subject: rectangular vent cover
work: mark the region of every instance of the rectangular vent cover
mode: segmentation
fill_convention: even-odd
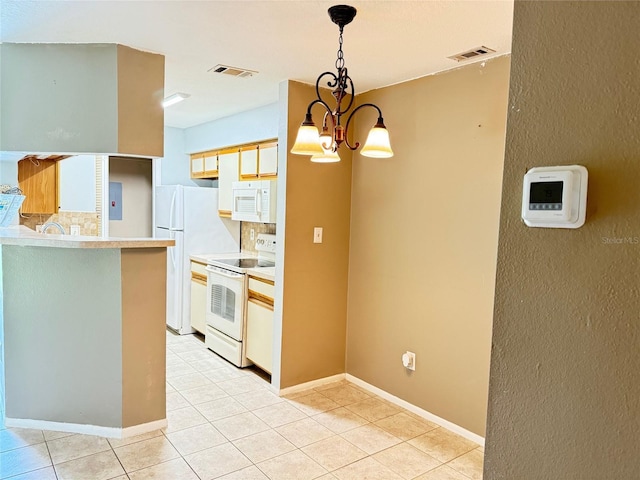
[[[246,78],[258,73],[259,72],[255,71],[219,64],[207,70],[212,73],[228,75],[237,77],[242,78]]]
[[[478,56],[486,55],[491,53],[495,53],[495,50],[484,46],[470,50],[452,56],[446,57],[459,62],[467,60],[474,58]]]

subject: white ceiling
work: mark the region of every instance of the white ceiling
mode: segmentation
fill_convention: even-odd
[[[278,84],[286,78],[313,84],[320,73],[334,70],[338,40],[338,27],[328,18],[327,9],[340,1],[308,0],[265,0],[251,1],[177,0],[169,1],[147,0],[76,1],[42,0],[0,0],[0,41],[22,43],[116,43],[165,55],[165,96],[178,92],[189,93],[190,98],[165,110],[165,123],[169,126],[185,128],[278,101]],[[357,0],[348,2],[359,10],[356,19],[344,29],[344,51],[345,63],[359,93],[460,66],[446,57],[485,45],[497,51],[491,57],[510,53],[513,1],[455,0],[389,0],[381,1]],[[217,63],[259,71],[256,75],[243,79],[207,72]]]

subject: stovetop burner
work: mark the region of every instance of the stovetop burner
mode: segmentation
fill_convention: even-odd
[[[269,267],[274,267],[275,263],[271,260],[254,258],[242,258],[238,259],[216,259],[216,263],[220,263],[241,268]]]

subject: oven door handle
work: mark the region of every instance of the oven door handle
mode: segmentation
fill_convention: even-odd
[[[224,277],[231,278],[235,279],[243,276],[244,274],[234,272],[218,268],[212,266],[208,266],[204,269],[209,272],[220,275]]]

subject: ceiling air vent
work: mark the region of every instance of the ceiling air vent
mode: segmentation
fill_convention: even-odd
[[[228,75],[241,78],[246,78],[258,73],[259,72],[240,68],[218,64],[207,71],[214,73]]]
[[[484,55],[492,53],[495,53],[495,50],[484,46],[470,50],[452,56],[446,57],[459,62],[468,60],[474,58],[478,56]]]

